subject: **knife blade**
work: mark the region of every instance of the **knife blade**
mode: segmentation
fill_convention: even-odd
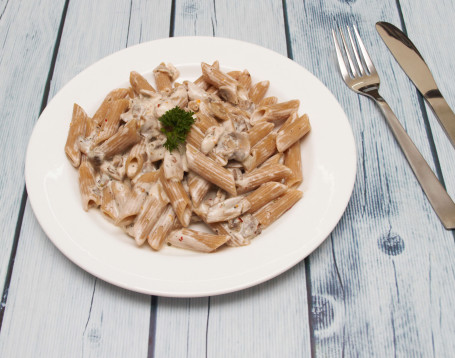
[[[410,39],[399,29],[390,23],[384,22],[376,22],[376,29],[390,51],[404,71],[411,80],[430,106],[440,123],[454,148],[455,148],[455,115],[442,95],[429,69],[422,56]]]

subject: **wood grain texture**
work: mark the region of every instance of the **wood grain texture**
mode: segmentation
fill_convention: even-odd
[[[0,76],[1,80],[0,95],[0,105],[3,111],[2,119],[0,123],[0,138],[2,158],[0,162],[0,170],[2,174],[0,182],[0,200],[2,204],[2,212],[0,219],[0,286],[3,288],[14,238],[24,185],[24,170],[25,154],[28,141],[33,125],[40,113],[42,99],[46,84],[61,16],[64,6],[64,0],[35,2],[19,1],[2,1],[0,5],[0,42],[1,46],[0,57]]]
[[[76,267],[56,249],[41,231],[31,210],[27,207],[16,257],[0,339],[0,356],[13,356],[30,357],[34,356],[51,357],[71,356],[116,357],[143,357],[147,355],[149,343],[150,297],[120,289],[95,278]],[[152,2],[120,1],[86,1],[70,2],[67,13],[49,93],[50,98],[68,81],[86,67],[99,59],[131,44],[166,36],[169,29],[170,2],[162,2],[163,12],[150,12],[146,17],[143,11],[149,11]],[[27,345],[22,343],[27,336]],[[49,10],[54,4],[48,3]],[[141,27],[148,30],[140,31]]]
[[[407,0],[400,0],[406,32],[418,49],[428,65],[443,95],[451,108],[455,111],[455,98],[454,81],[455,65],[453,59],[453,55],[455,51],[455,44],[453,40],[453,25],[455,9],[455,4],[449,0],[438,1],[437,6],[422,0],[413,1]],[[455,199],[455,149],[450,143],[429,106],[424,102],[437,154],[446,186],[451,197]],[[400,23],[394,24],[401,28]],[[435,19],[430,21],[427,19]]]
[[[399,24],[399,14],[395,1],[386,1],[370,6],[361,1],[327,1],[323,3],[294,1],[287,0],[287,4],[292,50],[295,60],[319,77],[338,99],[348,115],[356,141],[358,157],[357,178],[352,198],[344,216],[329,238],[310,258],[310,269],[312,300],[312,324],[314,331],[316,356],[326,357],[351,356],[430,356],[437,351],[448,357],[454,349],[447,342],[454,333],[446,324],[454,317],[449,298],[454,294],[454,246],[452,234],[444,230],[421,190],[379,111],[369,99],[357,95],[345,86],[338,71],[330,29],[356,23],[382,80],[381,91],[431,166],[435,168],[416,92],[403,73],[391,65],[394,60],[384,48],[373,26],[379,19]],[[434,339],[438,334],[446,339]]]
[[[303,263],[273,280],[253,288],[230,294],[203,299],[178,299],[159,298],[157,307],[156,338],[154,357],[158,358],[172,356],[207,357],[271,357],[276,356],[293,357],[310,355],[310,339],[306,285],[305,268]],[[176,1],[174,36],[189,35],[220,36],[238,39],[259,44],[286,55],[286,43],[283,13],[280,1],[264,1],[260,3],[250,2],[236,2],[234,7],[231,1]]]
[[[115,287],[93,277],[73,264],[56,249],[41,229],[28,204],[24,216],[24,224],[16,258],[16,267],[10,289],[10,294],[0,337],[0,357],[115,357],[145,357],[147,350],[148,326],[148,313],[144,306],[148,307],[149,298]]]

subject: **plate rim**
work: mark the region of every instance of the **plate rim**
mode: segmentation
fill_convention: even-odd
[[[314,75],[306,68],[294,61],[274,51],[256,44],[229,38],[221,37],[195,36],[181,36],[183,37],[164,38],[146,42],[122,49],[98,60],[71,78],[51,99],[35,124],[27,148],[25,166],[25,178],[28,195],[33,212],[45,234],[58,249],[72,262],[87,272],[105,281],[122,288],[146,294],[169,297],[201,297],[224,294],[237,291],[257,285],[278,276],[303,260],[324,242],[337,225],[344,214],[353,192],[357,169],[357,154],[353,132],[347,116],[334,94]],[[297,255],[287,263],[272,271],[255,279],[232,285],[223,289],[206,290],[195,292],[185,292],[158,290],[151,288],[139,287],[116,280],[108,275],[102,274],[91,265],[81,260],[76,261],[61,240],[53,237],[52,230],[44,222],[43,214],[39,209],[32,190],[28,190],[33,187],[29,164],[33,143],[41,118],[45,118],[49,107],[59,100],[59,94],[67,89],[80,76],[114,57],[140,47],[144,47],[167,42],[183,41],[188,41],[208,41],[236,43],[280,56],[282,60],[286,60],[298,66],[319,83],[326,93],[338,107],[338,111],[347,125],[351,148],[351,170],[349,180],[349,189],[344,194],[343,203],[343,209],[339,211],[335,221],[326,227],[325,231],[319,235],[319,239],[313,241],[308,245],[304,256]]]

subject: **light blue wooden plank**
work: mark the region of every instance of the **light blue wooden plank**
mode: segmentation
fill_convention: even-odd
[[[312,313],[316,355],[323,357],[354,356],[431,356],[434,349],[448,357],[453,351],[452,340],[454,329],[435,317],[448,317],[447,322],[453,319],[454,312],[450,305],[450,298],[454,293],[454,246],[452,234],[444,230],[427,201],[377,108],[366,98],[361,98],[345,86],[338,71],[330,30],[351,23],[356,23],[382,79],[381,91],[427,160],[435,168],[416,93],[404,74],[395,67],[394,60],[384,47],[374,28],[375,22],[381,20],[399,23],[399,15],[395,1],[384,1],[371,6],[363,2],[342,2],[338,1],[306,2],[287,0],[292,50],[295,60],[307,68],[325,83],[338,99],[349,117],[357,143],[358,167],[356,183],[351,201],[344,216],[330,237],[310,258]],[[436,334],[444,338],[435,340]]]
[[[263,357],[284,356],[293,357],[310,355],[310,339],[305,271],[305,266],[301,264],[285,274],[271,281],[253,288],[230,294],[203,299],[188,299],[182,300],[163,298],[158,298],[156,329],[155,358],[174,356],[200,357],[205,355],[209,357]],[[191,35],[218,36],[233,38],[258,44],[286,55],[286,42],[283,12],[281,2],[275,1],[251,2],[236,2],[235,6],[228,0],[212,2],[212,1],[176,1],[175,36]]]
[[[440,1],[436,4],[429,3],[424,1],[414,1],[400,0],[405,25],[408,35],[418,48],[430,68],[441,91],[452,109],[455,109],[455,91],[453,85],[453,81],[455,70],[453,59],[455,52],[455,45],[453,41],[453,24],[455,20],[455,4],[451,1]],[[446,266],[444,262],[440,262],[439,257],[431,253],[429,259],[430,270],[428,280],[429,299],[435,303],[430,306],[431,313],[430,315],[433,356],[441,356],[453,354],[455,347],[452,338],[454,334],[453,322],[455,318],[455,314],[449,298],[454,292],[447,292],[447,287],[453,287],[453,282],[445,279],[453,269],[453,265]],[[455,151],[436,119],[429,106],[425,105],[442,172],[447,189],[450,195],[455,199]],[[453,250],[449,250],[449,254],[453,254]]]
[[[16,258],[16,266],[10,288],[10,294],[0,337],[0,356],[5,357],[97,357],[145,357],[147,350],[149,297],[118,288],[95,279],[72,263],[55,248],[42,231],[28,204],[24,216],[24,224]]]
[[[0,21],[0,76],[1,80],[0,93],[0,103],[3,113],[0,123],[0,138],[2,158],[0,166],[1,175],[0,184],[0,200],[2,204],[2,211],[0,217],[0,281],[0,287],[3,288],[8,266],[24,185],[24,173],[25,151],[33,125],[39,115],[43,93],[45,88],[61,16],[65,1],[60,0],[55,2],[47,1],[38,2],[16,1],[2,1],[0,5],[1,12]]]
[[[406,28],[409,36],[419,50],[429,66],[442,93],[453,110],[455,110],[455,98],[454,81],[455,65],[453,61],[455,50],[455,45],[453,41],[453,25],[455,9],[455,4],[449,0],[440,0],[437,4],[420,0],[415,1],[401,0],[400,2]],[[454,149],[445,135],[430,107],[426,104],[426,109],[429,116],[429,121],[446,186],[450,195],[455,199],[455,170]],[[395,23],[399,28],[401,23]]]
[[[149,343],[150,297],[120,289],[95,278],[76,267],[55,248],[40,229],[32,212],[27,205],[16,258],[0,339],[0,356],[14,356],[29,357],[35,356],[50,357],[74,356],[113,357],[143,357],[147,355]],[[153,2],[127,1],[86,1],[70,2],[50,88],[50,99],[68,81],[83,69],[99,59],[129,45],[166,36],[169,30],[170,1],[162,2],[160,11],[150,11]],[[27,336],[27,345],[22,343]]]

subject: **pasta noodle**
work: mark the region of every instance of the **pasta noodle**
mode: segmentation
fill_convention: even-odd
[[[201,63],[201,75],[194,82],[178,80],[179,70],[170,63],[159,63],[149,81],[135,70],[130,73],[130,88],[117,88],[107,94],[91,118],[79,105],[74,104],[71,122],[64,150],[70,162],[78,171],[80,191],[83,211],[96,207],[114,224],[120,227],[140,246],[147,242],[151,249],[160,250],[166,243],[171,246],[208,253],[225,246],[243,246],[248,244],[304,196],[297,188],[303,180],[300,143],[311,129],[308,115],[298,115],[299,100],[280,101],[274,96],[265,97],[271,83],[267,80],[253,82],[249,70],[224,72],[216,60],[212,65]],[[192,225],[197,222],[204,224],[214,233],[193,230]]]

